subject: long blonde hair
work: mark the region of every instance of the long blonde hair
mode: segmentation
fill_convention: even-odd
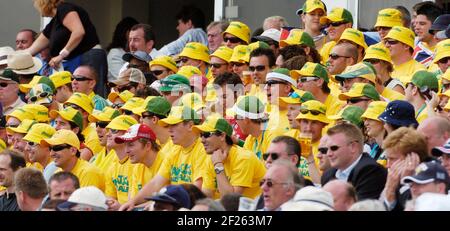
[[[34,7],[39,11],[41,15],[46,17],[53,16],[53,11],[58,5],[64,1],[65,0],[34,0]]]

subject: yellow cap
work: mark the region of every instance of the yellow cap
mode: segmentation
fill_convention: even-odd
[[[55,86],[55,88],[57,88],[61,86],[65,85],[69,83],[71,83],[72,74],[68,71],[60,71],[62,72],[57,72],[48,77],[50,78],[51,82],[52,81]]]
[[[48,108],[42,105],[36,104],[27,104],[22,107],[22,108],[27,111],[31,112],[33,115],[33,119],[40,123],[49,121],[49,113]]]
[[[382,43],[378,43],[368,47],[365,51],[364,61],[370,59],[374,59],[383,60],[392,64],[393,64],[390,53],[389,49],[387,49]]]
[[[102,121],[109,122],[116,117],[120,115],[120,112],[117,110],[110,107],[104,107],[104,108],[101,112],[99,111],[94,111],[93,114],[89,115],[88,120],[90,121],[88,122],[93,122]]]
[[[132,111],[133,109],[138,107],[141,106],[144,101],[144,99],[139,97],[134,97],[130,99],[119,109],[124,110]]]
[[[19,121],[23,121],[25,119],[30,119],[30,120],[34,118],[33,114],[29,111],[22,108],[24,107],[19,107],[21,108],[18,108],[12,112],[10,114],[6,115],[6,120],[9,120],[10,117],[14,117],[18,119]],[[28,105],[27,103],[26,105]]]
[[[218,48],[217,48],[215,52],[209,56],[213,56],[221,59],[227,62],[227,63],[229,62],[231,57],[233,53],[233,49],[230,48],[226,46],[222,46]]]
[[[441,59],[446,57],[450,57],[450,39],[446,39],[436,44],[435,52],[435,56],[433,62],[436,63]]]
[[[379,11],[378,14],[376,22],[374,27],[388,27],[401,26],[403,25],[402,18],[402,14],[399,10],[392,8],[387,8]]]
[[[343,8],[338,7],[334,8],[325,16],[322,16],[320,19],[320,24],[325,24],[330,21],[333,22],[349,22],[353,24],[353,18],[350,12],[351,11],[349,11]]]
[[[200,125],[194,126],[192,130],[197,133],[206,132],[212,132],[219,131],[224,133],[228,136],[231,137],[233,132],[233,129],[231,125],[221,116],[217,113],[216,113],[207,117],[204,122]]]
[[[49,114],[50,116],[50,118],[54,119],[58,116],[62,116],[60,117],[65,120],[70,121],[76,124],[80,129],[81,131],[83,128],[83,119],[81,113],[77,110],[71,107],[67,107],[62,110],[58,111],[54,110],[51,110]]]
[[[180,100],[180,102],[178,106],[186,106],[190,107],[196,111],[200,109],[201,108],[206,107],[206,106],[203,101],[201,95],[195,92],[191,93],[188,93],[182,96]]]
[[[201,43],[195,42],[191,42],[186,44],[182,51],[179,55],[179,57],[187,57],[192,59],[204,61],[204,62],[208,63],[210,62],[209,55],[209,51],[208,47]]]
[[[338,98],[344,101],[351,98],[355,98],[362,97],[364,96],[373,100],[379,100],[380,96],[373,85],[369,83],[362,83],[356,82],[358,83],[353,83],[353,84],[348,92],[340,93]]]
[[[370,119],[378,121],[382,122],[378,119],[378,116],[382,114],[386,108],[388,103],[384,101],[372,101],[368,106],[368,107],[361,117],[363,119]]]
[[[239,60],[240,63],[247,62],[247,64],[250,60],[250,55],[252,51],[258,48],[265,48],[270,49],[270,46],[266,43],[261,41],[257,41],[252,43],[247,46],[246,54],[242,57]]]
[[[246,54],[247,52],[247,45],[238,45],[233,48],[233,52],[231,57],[229,61],[230,62],[243,62],[245,61],[241,61]],[[248,61],[247,62],[248,64]]]
[[[249,27],[245,24],[241,22],[237,21],[232,21],[227,28],[222,34],[222,36],[226,33],[228,33],[239,38],[248,44],[250,41],[251,32]]]
[[[126,90],[119,93],[120,92],[111,92],[108,96],[108,100],[113,103],[117,98],[118,97],[124,102],[126,102],[134,96],[134,94],[127,90]]]
[[[154,65],[159,65],[167,68],[175,73],[179,70],[178,69],[176,63],[172,57],[168,56],[160,56],[152,60],[149,64],[150,68]]]
[[[22,138],[26,141],[37,143],[40,144],[41,140],[51,138],[56,131],[53,127],[48,124],[42,123],[35,123],[28,132],[26,136]]]
[[[0,152],[6,149],[7,147],[6,142],[2,139],[0,139]]]
[[[73,147],[77,148],[78,151],[80,148],[80,142],[77,136],[73,131],[64,129],[60,130],[56,131],[51,138],[49,138],[41,140],[41,145],[50,146],[54,146],[63,144],[67,144]]]
[[[82,93],[76,92],[77,93],[73,93],[72,96],[63,104],[67,104],[69,103],[74,104],[80,107],[90,114],[92,113],[93,109],[92,101],[91,100],[87,95]]]
[[[414,41],[415,37],[414,33],[411,29],[401,26],[394,26],[389,32],[384,39],[388,39],[389,38],[394,39],[403,43],[409,46],[414,49]]]
[[[165,127],[165,126],[177,124],[187,120],[193,120],[195,124],[198,124],[200,121],[199,115],[190,107],[188,106],[175,106],[171,109],[170,113],[167,118],[158,121],[158,125]]]
[[[311,100],[304,102],[300,108],[300,112],[296,118],[297,120],[304,119],[316,121],[319,121],[327,124],[330,122],[326,116],[326,105],[325,105],[319,101],[315,100]]]
[[[363,33],[360,31],[352,28],[348,28],[346,29],[345,29],[340,38],[338,42],[342,40],[347,40],[356,44],[364,48],[365,49],[367,49],[367,45],[365,41]]]
[[[280,40],[279,44],[280,48],[282,48],[289,45],[299,45],[304,44],[308,46],[309,47],[315,47],[315,44],[313,39],[309,34],[305,32],[301,29],[293,29],[289,31],[289,34],[287,38],[283,40]]]
[[[19,84],[19,90],[24,93],[28,93],[33,86],[37,85],[40,79],[44,77],[43,76],[39,76],[38,75],[34,76],[30,82],[26,84]]]
[[[26,134],[32,126],[33,125],[37,123],[35,120],[25,119],[20,123],[21,124],[17,127],[7,127],[6,130],[10,133],[17,133]]]
[[[298,15],[306,13],[309,13],[317,9],[321,9],[326,13],[325,7],[323,2],[319,0],[306,0],[303,6],[296,12],[297,14]]]
[[[315,99],[313,95],[309,92],[308,91],[304,91],[297,89],[295,89],[294,92],[290,93],[291,94],[287,97],[280,97],[280,99],[284,102],[288,104],[301,104],[307,101]]]
[[[450,109],[450,99],[444,107],[445,110],[449,111]]]
[[[133,125],[138,123],[133,117],[126,115],[120,115],[115,118],[108,124],[106,128],[111,129],[125,131],[130,127]]]
[[[143,102],[140,106],[133,109],[132,110],[133,113],[137,115],[142,116],[142,113],[146,111],[147,106],[150,100],[151,100],[157,96],[148,96]]]
[[[178,70],[177,74],[181,75],[189,79],[190,78],[195,75],[202,75],[202,72],[197,67],[193,66],[183,66]]]
[[[441,79],[445,79],[450,81],[450,68],[447,68],[446,72],[445,73],[441,75]]]

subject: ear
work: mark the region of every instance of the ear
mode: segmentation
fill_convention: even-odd
[[[80,128],[78,127],[75,128],[71,130],[76,134],[78,134],[78,133],[80,130]]]
[[[297,162],[298,164],[299,158],[297,155],[291,155],[291,160],[292,158],[293,164],[294,162],[296,166]]]
[[[154,40],[149,40],[151,41],[146,42],[146,46],[147,50],[151,51],[153,49],[154,45]]]
[[[89,82],[89,87],[92,89],[94,89],[96,85],[96,81],[94,80],[90,81]]]
[[[315,80],[316,84],[317,87],[321,87],[323,85],[324,81],[324,79],[320,78],[316,81]]]
[[[311,50],[310,47],[309,48],[308,46],[304,48],[305,53],[308,55],[309,55]]]

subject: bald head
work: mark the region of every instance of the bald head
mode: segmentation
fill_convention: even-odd
[[[417,131],[421,133],[425,136],[427,142],[428,148],[428,152],[431,153],[431,148],[438,146],[443,146],[448,138],[450,138],[450,121],[445,118],[438,116],[434,116],[426,119],[419,124]]]
[[[338,211],[347,211],[353,203],[355,203],[357,199],[356,198],[356,192],[353,186],[347,182],[339,180],[333,180],[324,185],[323,188],[324,190],[331,193],[333,195],[334,201],[335,210]]]

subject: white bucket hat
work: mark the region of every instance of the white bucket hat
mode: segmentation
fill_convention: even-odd
[[[8,68],[11,68],[15,73],[20,74],[33,74],[37,72],[41,69],[42,65],[42,63],[38,58],[32,57],[29,53],[22,51],[17,51],[7,56],[7,60]]]

